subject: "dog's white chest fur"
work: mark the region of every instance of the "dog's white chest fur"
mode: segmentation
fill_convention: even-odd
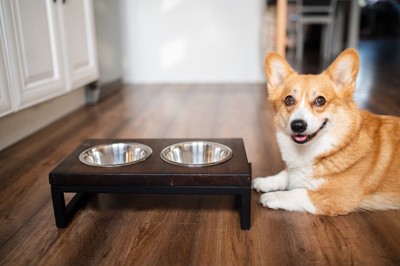
[[[312,190],[317,189],[320,184],[323,183],[323,178],[315,178],[313,171],[314,159],[321,154],[332,149],[332,141],[329,141],[324,137],[314,140],[314,142],[307,146],[295,144],[290,137],[283,133],[282,131],[278,130],[276,135],[283,159],[287,165],[288,179],[287,189],[300,188],[306,188]]]
[[[297,211],[307,211],[312,213],[316,213],[316,208],[308,196],[307,190],[315,190],[326,181],[322,178],[314,178],[313,167],[315,157],[331,147],[329,143],[321,146],[300,146],[293,143],[289,136],[278,130],[277,133],[277,138],[281,151],[283,159],[286,163],[287,169],[274,176],[263,178],[257,178],[253,180],[252,187],[258,191],[269,192],[264,194],[260,197],[260,201],[265,207],[274,208],[280,208]]]
[[[296,168],[288,169],[288,183],[286,189],[289,190],[297,188],[305,188],[310,190],[314,190],[318,188],[324,181],[322,177],[317,179],[313,177],[313,175],[311,167],[303,167],[301,168]]]

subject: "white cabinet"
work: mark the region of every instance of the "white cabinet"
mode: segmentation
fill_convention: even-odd
[[[4,32],[1,26],[3,23],[0,19],[0,116],[5,115],[12,112],[13,111],[11,99],[10,94],[10,85],[8,72],[6,67],[6,61],[5,59],[6,55],[4,41]]]
[[[60,5],[61,9],[62,20],[66,46],[67,44],[67,62],[69,75],[69,79],[71,90],[87,84],[92,81],[98,78],[97,56],[95,46],[95,33],[93,9],[92,0],[65,0],[65,4]]]
[[[59,31],[59,22],[56,6],[52,0],[8,0],[3,2],[5,26],[7,26],[6,41],[8,45],[10,58],[10,67],[14,84],[15,100],[16,108],[21,109],[57,96],[68,91],[66,86],[62,54]]]
[[[97,79],[98,75],[94,33],[92,0],[0,0],[1,15],[5,23],[5,41],[9,55],[9,67],[13,84],[14,110],[18,110],[50,99],[76,88],[81,87]]]

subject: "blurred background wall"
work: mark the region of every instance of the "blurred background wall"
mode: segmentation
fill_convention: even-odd
[[[154,0],[150,1],[134,0],[121,0],[121,26],[123,77],[125,83],[183,83],[258,82],[264,80],[260,59],[260,36],[262,17],[265,6],[265,1],[259,0],[205,0],[201,1],[193,0]]]

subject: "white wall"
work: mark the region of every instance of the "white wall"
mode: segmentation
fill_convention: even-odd
[[[217,82],[258,82],[264,80],[260,51],[260,37],[262,16],[265,0],[130,0],[121,0],[121,23],[123,75],[124,82],[128,83],[203,82],[208,83]]]

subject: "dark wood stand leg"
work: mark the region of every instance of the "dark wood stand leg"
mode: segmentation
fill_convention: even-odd
[[[78,210],[84,200],[88,199],[88,194],[80,193],[76,193],[66,207],[65,203],[64,192],[58,188],[52,186],[51,189],[52,199],[55,218],[56,226],[59,228],[65,228]]]
[[[245,190],[240,197],[240,204],[239,209],[240,213],[241,229],[244,230],[249,230],[251,225],[250,226],[251,220],[251,192]]]
[[[242,189],[242,192],[240,198],[240,204],[239,208],[240,212],[241,230],[250,230],[251,224],[251,189],[249,188],[244,188],[246,189]],[[250,171],[250,180],[252,176],[252,165],[253,164],[249,163],[248,164]]]
[[[68,222],[67,217],[67,213],[65,203],[64,193],[53,187],[51,187],[51,189],[52,199],[54,212],[56,225],[59,228],[64,228],[67,226]]]

